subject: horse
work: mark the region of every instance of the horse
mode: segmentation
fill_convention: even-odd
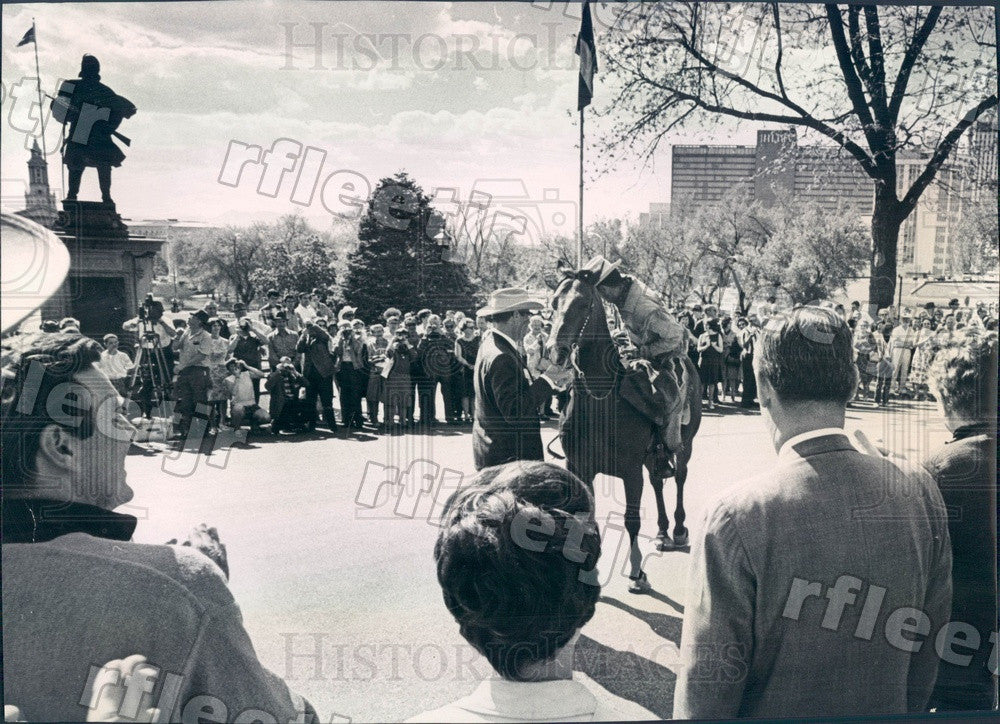
[[[644,466],[648,470],[657,505],[658,517],[657,549],[663,551],[687,547],[689,538],[682,497],[694,440],[701,421],[701,389],[696,368],[686,353],[679,356],[691,383],[686,386],[685,404],[690,412],[689,422],[682,426],[682,447],[675,451],[676,504],[673,537],[669,531],[669,521],[663,498],[664,478],[653,476],[651,454],[657,433],[653,425],[622,398],[621,387],[626,371],[608,326],[604,303],[596,289],[597,277],[589,270],[567,271],[551,297],[552,327],[546,349],[550,362],[559,367],[571,362],[576,372],[569,403],[561,413],[559,434],[569,470],[592,488],[598,472],[622,478],[626,500],[624,523],[630,539],[630,592],[641,593],[651,589],[641,565],[642,557],[638,544]]]

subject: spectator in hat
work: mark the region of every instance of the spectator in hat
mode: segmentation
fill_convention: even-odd
[[[119,348],[119,338],[114,334],[107,334],[103,336],[104,349],[101,353],[98,363],[98,368],[104,373],[115,388],[119,395],[128,396],[128,379],[133,367],[133,362],[130,356]]]
[[[304,410],[304,400],[298,399],[306,384],[305,380],[292,363],[291,357],[283,356],[272,366],[266,382],[266,388],[269,394],[269,416],[271,420],[271,433],[276,436],[283,430],[299,427],[308,423]]]
[[[363,340],[358,337],[353,330],[350,321],[344,320],[339,321],[337,335],[331,339],[331,349],[337,366],[336,379],[340,393],[342,423],[346,430],[363,428],[363,417],[361,407],[361,401],[366,391],[368,378],[367,365],[367,350]]]
[[[80,324],[79,320],[73,317],[64,317],[59,323],[59,330],[63,332],[80,333]]]
[[[280,361],[282,357],[293,358],[296,354],[296,347],[298,339],[298,335],[287,328],[287,315],[284,310],[278,310],[273,317],[274,329],[267,335],[267,345],[269,366],[273,369]]]
[[[897,396],[907,387],[908,378],[913,354],[916,344],[917,330],[913,328],[910,313],[901,315],[900,324],[891,332],[888,348],[889,356],[893,366],[892,380]]]
[[[418,374],[417,387],[420,406],[420,422],[422,426],[433,426],[438,424],[436,417],[436,401],[438,384],[444,392],[448,388],[455,365],[453,352],[454,342],[441,332],[441,318],[435,314],[429,314],[425,322],[425,331],[421,336],[416,348]],[[453,423],[454,410],[449,408],[444,411],[448,422]]]
[[[353,322],[358,308],[346,305],[339,310],[337,317],[338,322],[343,321]]]
[[[391,315],[385,318],[386,323],[383,333],[387,341],[391,343],[395,338],[396,333],[401,327],[401,319],[399,315]]]
[[[59,323],[57,321],[49,319],[50,320],[42,320],[40,327],[40,331],[48,333],[56,333],[60,331]]]
[[[572,377],[572,373],[551,366],[531,383],[526,377],[518,343],[527,331],[530,317],[543,306],[526,290],[519,288],[505,288],[492,293],[486,306],[479,310],[478,315],[488,321],[491,329],[484,338],[476,361],[474,374],[475,404],[473,435],[474,462],[477,470],[515,460],[543,460],[543,451],[537,410],[540,404],[549,400],[554,390],[564,388]]]
[[[433,313],[430,309],[425,308],[417,312],[415,316],[417,321],[417,330],[420,335],[423,335],[426,330],[425,327],[427,318]]]

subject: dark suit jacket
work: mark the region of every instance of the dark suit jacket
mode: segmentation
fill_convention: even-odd
[[[709,504],[700,535],[694,538],[673,717],[680,718],[786,717],[896,714],[925,711],[939,666],[934,639],[949,617],[951,600],[951,549],[943,500],[932,478],[922,468],[856,452],[845,435],[836,434],[805,440],[783,451],[772,470],[721,493],[717,502]],[[900,618],[908,607],[926,613],[928,634],[915,636]],[[914,638],[921,642],[918,652],[904,650]]]
[[[326,331],[318,328],[303,330],[300,334],[296,349],[297,353],[304,353],[303,375],[308,377],[314,372],[323,377],[332,377],[338,369],[338,361],[329,351],[330,337]]]
[[[924,464],[939,486],[948,511],[953,554],[952,579],[953,583],[952,620],[974,626],[979,633],[981,644],[967,665],[946,660],[941,662],[931,704],[941,710],[992,709],[997,695],[997,681],[988,668],[992,644],[984,645],[998,626],[997,552],[997,441],[986,425],[961,428],[955,431],[953,439],[935,452]],[[973,650],[956,647],[956,652],[963,656],[973,654]]]
[[[551,384],[541,378],[529,383],[524,364],[518,352],[509,342],[498,335],[489,332],[484,335],[475,366],[474,377],[475,401],[473,435],[473,449],[476,470],[516,460],[543,460],[543,448],[537,411],[540,403],[548,399],[552,392]]]

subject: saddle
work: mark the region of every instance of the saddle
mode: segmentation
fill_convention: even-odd
[[[678,385],[677,399],[670,399],[662,386],[655,383],[662,374],[650,361],[643,358],[621,360],[625,371],[620,390],[621,396],[635,411],[654,425],[661,428],[668,422],[666,414],[683,400],[685,385],[691,382],[683,378],[687,376],[682,364],[674,360],[674,371]],[[682,405],[680,424],[689,424],[690,414],[686,406]]]
[[[621,397],[640,415],[654,425],[663,426],[666,422],[664,414],[668,407],[668,401],[662,391],[653,384],[658,373],[650,362],[644,359],[621,360],[625,371],[620,388]]]

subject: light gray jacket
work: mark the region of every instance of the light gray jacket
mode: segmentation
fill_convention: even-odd
[[[219,720],[231,721],[249,708],[265,712],[279,722],[295,720],[298,711],[313,711],[309,705],[293,694],[280,679],[262,667],[242,623],[241,615],[220,569],[204,555],[189,547],[139,544],[74,532],[47,542],[2,545],[3,645],[4,702],[18,706],[29,721],[84,721],[87,714],[87,683],[94,667],[138,653],[160,670],[150,706],[160,705],[162,721],[196,721],[200,705],[210,706]]]
[[[674,718],[703,718],[879,715],[923,711],[933,688],[938,664],[934,639],[949,617],[951,593],[951,555],[946,512],[936,485],[924,471],[856,452],[844,434],[809,439],[783,450],[773,471],[728,490],[707,512],[701,534],[694,543],[681,646],[682,665],[676,687]],[[925,635],[907,634],[912,609],[927,615]],[[913,645],[906,638],[922,641],[917,652],[903,650]]]

